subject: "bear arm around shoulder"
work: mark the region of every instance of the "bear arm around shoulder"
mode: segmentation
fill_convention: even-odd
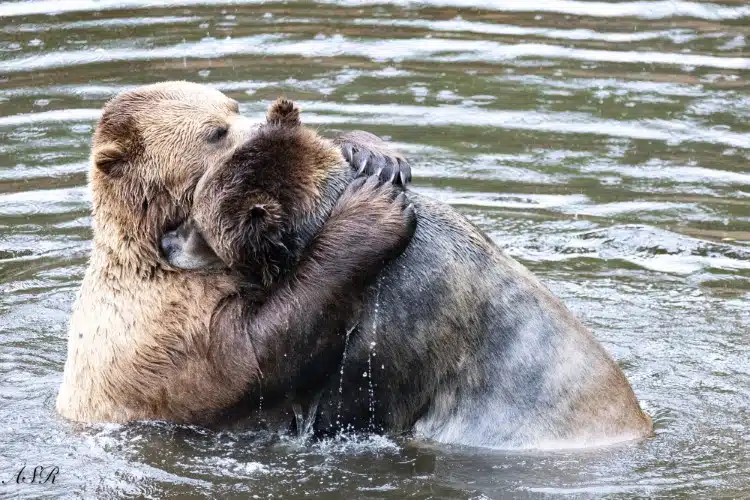
[[[406,157],[376,135],[365,131],[352,131],[336,137],[334,141],[340,148],[345,159],[352,167],[356,176],[364,176],[377,175],[382,182],[390,182],[405,188],[411,181],[411,167]]]
[[[315,383],[319,375],[320,360],[332,356],[339,356],[346,337],[346,332],[357,321],[367,288],[390,260],[398,256],[409,244],[416,228],[416,216],[406,197],[390,184],[382,184],[376,176],[354,180],[337,202],[331,215],[304,253],[298,266],[271,289],[268,297],[261,304],[240,294],[232,297],[214,313],[210,329],[224,336],[240,329],[251,341],[262,379],[264,396],[282,392],[290,385]]]

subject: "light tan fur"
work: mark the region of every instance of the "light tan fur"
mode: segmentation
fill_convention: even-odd
[[[90,178],[94,224],[93,247],[89,265],[73,310],[69,331],[68,356],[56,407],[61,416],[80,421],[124,421],[136,419],[166,419],[176,421],[210,421],[216,408],[227,408],[241,397],[247,380],[256,375],[253,360],[224,354],[248,347],[235,345],[246,340],[209,332],[210,317],[222,297],[232,293],[236,286],[230,277],[205,276],[195,273],[173,272],[158,252],[159,237],[169,225],[177,223],[189,209],[195,184],[208,167],[224,161],[245,139],[252,128],[237,113],[237,104],[216,90],[185,82],[171,82],[144,87],[120,95],[107,104],[93,139]],[[204,138],[218,127],[229,127],[227,137],[215,145]]]

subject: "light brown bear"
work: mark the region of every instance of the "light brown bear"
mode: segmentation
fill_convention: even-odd
[[[308,384],[310,391],[286,392],[293,402],[307,407],[316,433],[321,436],[342,431],[409,432],[444,443],[505,448],[540,448],[591,446],[647,436],[653,430],[622,371],[582,323],[525,268],[501,251],[491,240],[450,207],[407,191],[417,210],[417,231],[405,251],[381,271],[376,285],[371,287],[348,346],[341,371],[332,373],[323,385]],[[242,273],[250,284],[262,288],[292,272],[311,234],[327,223],[323,215],[345,185],[329,181],[354,174],[339,162],[315,161],[316,175],[299,177],[298,163],[310,158],[323,159],[337,151],[333,145],[311,139],[316,134],[301,125],[297,110],[288,103],[229,159],[206,172],[196,192],[191,217],[184,227],[165,236],[163,244],[171,263],[189,262],[193,268],[222,263]],[[259,384],[247,393],[251,404],[257,405],[262,397],[276,405],[285,396]],[[323,193],[312,206],[305,193],[312,189]],[[329,366],[308,367],[309,372],[318,374]]]
[[[262,380],[265,387],[285,386],[298,377],[320,384],[307,367],[328,366],[330,357],[340,357],[347,332],[356,322],[366,288],[385,263],[404,248],[415,229],[414,213],[390,183],[382,184],[376,177],[348,186],[349,176],[343,176],[342,196],[328,203],[325,223],[307,236],[305,247],[296,254],[295,265],[260,295],[257,288],[243,285],[229,270],[209,274],[177,270],[166,261],[158,248],[161,236],[187,218],[196,185],[207,170],[223,164],[253,136],[256,127],[238,115],[237,102],[208,87],[185,82],[167,82],[122,93],[106,105],[94,135],[89,183],[93,202],[93,246],[90,260],[72,315],[64,377],[57,400],[57,411],[71,420],[121,422],[143,419],[157,419],[194,423],[215,423]],[[338,147],[312,133],[309,146],[321,155],[300,160],[297,182],[310,188],[301,193],[310,205],[318,205],[317,177],[333,164],[350,171]],[[408,166],[374,154],[369,169],[391,171],[382,177],[408,178]],[[343,144],[351,158],[352,148],[362,154],[366,147],[344,139]]]

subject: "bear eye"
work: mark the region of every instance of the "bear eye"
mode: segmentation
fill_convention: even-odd
[[[212,143],[216,143],[220,141],[226,137],[228,133],[228,127],[218,127],[211,131],[208,137],[208,142]]]

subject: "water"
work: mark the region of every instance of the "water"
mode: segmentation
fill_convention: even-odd
[[[356,329],[356,325],[346,332],[345,341],[340,368],[339,369],[339,382],[338,391],[339,399],[337,405],[336,427],[341,427],[341,410],[343,402],[343,386],[347,354],[351,333]]]
[[[750,495],[750,133],[750,7],[742,0],[705,1],[455,0],[294,1],[274,3],[246,0],[152,2],[145,0],[0,2],[0,481],[0,495],[21,497],[276,498],[497,498],[511,496],[742,497]],[[413,160],[416,189],[454,205],[536,273],[586,321],[623,368],[656,425],[656,437],[643,442],[589,451],[521,454],[439,447],[405,440],[351,436],[318,444],[238,429],[220,433],[163,424],[85,427],[59,420],[53,406],[65,359],[66,321],[86,264],[90,239],[89,198],[85,188],[88,146],[98,111],[108,97],[124,88],[164,79],[187,79],[213,84],[241,102],[243,113],[260,118],[269,101],[282,94],[302,103],[304,121],[330,130],[362,128],[393,139]],[[14,475],[24,464],[60,467],[54,485],[15,485]]]
[[[369,417],[368,428],[369,432],[376,432],[375,419],[376,404],[373,377],[373,359],[377,354],[376,349],[378,338],[378,326],[380,306],[380,296],[383,278],[378,276],[375,286],[375,300],[372,318],[371,337],[374,340],[370,342],[367,363],[367,371],[362,377],[366,376],[368,388],[368,407]],[[387,384],[388,380],[381,380],[382,383]]]

